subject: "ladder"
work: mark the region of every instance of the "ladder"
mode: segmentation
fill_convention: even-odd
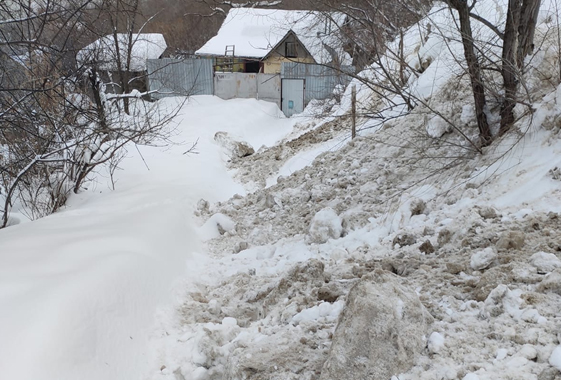
[[[225,50],[225,55],[223,71],[226,71],[233,72],[234,63],[235,49],[235,45],[226,45]]]

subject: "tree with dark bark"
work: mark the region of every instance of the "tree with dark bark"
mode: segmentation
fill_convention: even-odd
[[[519,83],[524,70],[524,59],[532,51],[534,34],[540,5],[540,0],[509,0],[507,14],[505,29],[503,38],[502,61],[502,67],[501,72],[503,80],[504,90],[505,95],[501,107],[501,121],[499,135],[506,133],[514,122],[514,108],[517,104]]]
[[[463,45],[465,58],[471,85],[473,95],[481,146],[487,146],[491,144],[492,140],[492,133],[487,119],[486,110],[487,106],[485,90],[482,80],[482,71],[476,54],[471,23],[470,13],[475,3],[468,5],[467,0],[448,0],[449,5],[457,11],[459,20],[459,28]]]
[[[15,204],[32,219],[47,215],[62,207],[71,193],[80,191],[93,171],[101,165],[109,163],[114,166],[129,144],[166,144],[169,140],[168,124],[181,106],[171,110],[161,110],[157,103],[145,102],[140,92],[127,92],[120,94],[109,94],[95,67],[71,67],[67,61],[69,56],[76,54],[75,41],[92,31],[85,27],[84,20],[91,20],[93,12],[99,4],[89,0],[78,0],[63,2],[45,0],[38,6],[29,6],[27,1],[19,0],[0,4],[0,125],[0,229],[10,224],[9,215]],[[124,100],[128,105],[128,112],[121,112]]]

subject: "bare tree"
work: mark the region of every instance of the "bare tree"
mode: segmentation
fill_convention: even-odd
[[[513,112],[515,105],[523,102],[519,89],[523,81],[525,57],[532,52],[534,35],[541,0],[509,0],[505,26],[497,25],[474,12],[477,0],[446,0],[456,24],[460,41],[463,47],[463,57],[457,57],[457,64],[464,67],[470,83],[479,136],[478,148],[490,145],[494,139],[507,131],[515,120]],[[403,31],[419,19],[426,9],[424,4],[392,3],[389,10],[384,2],[364,1],[327,4],[330,11],[344,12],[348,20],[346,27],[341,29],[341,36],[349,41],[348,45],[355,63],[368,63],[372,69],[368,75],[360,75],[354,76],[381,98],[387,101],[389,95],[393,100],[396,94],[411,111],[417,104],[424,104],[423,99],[417,99],[409,90],[407,84],[408,77],[424,70],[423,62],[419,68],[409,68],[404,60]],[[487,47],[485,42],[477,41],[473,31],[473,23],[481,25],[496,35],[496,44],[500,53],[496,54],[497,49]],[[494,136],[488,119],[491,111],[488,99],[500,102],[500,131]],[[502,84],[494,79],[495,73],[501,73]],[[464,133],[459,126],[453,126],[459,133]],[[428,29],[427,34],[440,32]]]
[[[470,6],[466,0],[448,0],[449,5],[458,12],[459,24],[459,28],[461,36],[467,68],[469,74],[474,101],[476,116],[480,137],[481,146],[488,146],[492,140],[492,133],[487,119],[486,110],[486,100],[485,89],[482,80],[481,68],[476,53],[473,36],[470,13],[472,8],[475,4],[475,2]]]
[[[3,206],[0,210],[0,228],[9,224],[9,213],[16,203],[34,219],[55,211],[64,205],[69,194],[80,190],[89,176],[96,168],[109,162],[114,166],[126,144],[165,144],[169,142],[169,123],[182,104],[173,109],[161,110],[158,103],[143,101],[144,92],[132,91],[112,95],[106,91],[106,86],[95,66],[76,67],[68,63],[68,57],[76,54],[75,41],[92,30],[85,26],[98,4],[88,0],[78,0],[61,3],[48,0],[31,4],[24,0],[0,4],[0,66],[0,194]],[[128,104],[127,112],[122,112],[123,101]]]
[[[509,0],[503,41],[502,58],[502,68],[501,72],[503,80],[505,96],[501,108],[501,122],[499,134],[503,134],[508,131],[515,120],[513,111],[518,99],[518,85],[524,70],[524,58],[532,51],[534,36],[538,13],[540,6],[540,0]]]

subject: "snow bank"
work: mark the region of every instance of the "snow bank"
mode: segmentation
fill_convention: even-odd
[[[258,146],[271,144],[292,130],[292,121],[271,112],[270,104],[253,100],[237,100],[226,102],[216,97],[191,97],[178,119],[176,140],[188,144],[197,141],[196,154],[184,155],[185,145],[174,145],[166,149],[139,147],[142,157],[133,146],[116,175],[116,191],[108,191],[107,178],[100,172],[96,182],[90,183],[90,190],[72,197],[67,208],[46,218],[0,230],[0,371],[2,377],[14,379],[93,379],[141,379],[147,372],[153,352],[151,337],[154,327],[156,310],[164,305],[175,304],[177,293],[171,290],[178,279],[187,273],[200,275],[200,267],[208,259],[199,254],[202,250],[198,224],[192,217],[195,204],[202,198],[214,202],[226,199],[236,193],[244,193],[243,187],[233,181],[225,166],[220,146],[214,142],[214,134],[222,130],[245,138]],[[219,223],[226,231],[231,228],[226,216],[217,216],[213,231],[217,233]],[[220,320],[225,327],[233,328],[233,319]],[[176,99],[164,99],[162,103],[174,103]]]

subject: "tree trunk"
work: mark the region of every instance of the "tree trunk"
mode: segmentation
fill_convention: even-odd
[[[476,56],[471,25],[470,14],[470,10],[465,0],[449,0],[449,4],[458,12],[460,24],[460,29],[464,52],[470,78],[472,90],[474,98],[475,108],[481,146],[489,146],[492,140],[492,136],[485,111],[486,105],[486,100],[483,83],[481,77],[481,68]]]
[[[524,68],[524,59],[533,50],[533,41],[541,0],[509,0],[507,14],[507,18],[504,35],[502,58],[502,73],[505,95],[501,108],[501,123],[499,133],[501,135],[507,132],[514,122],[514,108],[517,102],[517,94],[519,82]]]
[[[522,69],[525,57],[531,53],[533,49],[533,43],[536,25],[541,2],[541,0],[524,0],[522,5],[518,33],[518,54],[517,59],[518,67]]]
[[[519,28],[521,5],[521,0],[509,0],[504,36],[502,54],[502,68],[501,72],[503,79],[503,84],[505,93],[500,112],[501,119],[499,135],[504,134],[510,127],[514,121],[514,108],[516,104],[516,99],[518,76],[518,67],[516,59],[517,55],[517,45],[518,43],[517,32]]]

